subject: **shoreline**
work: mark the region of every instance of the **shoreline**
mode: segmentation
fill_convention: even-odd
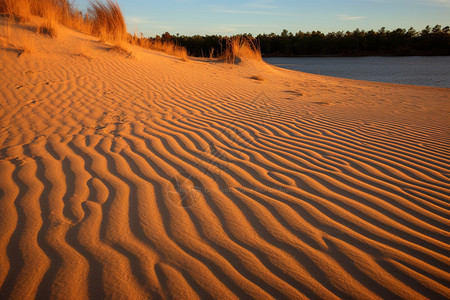
[[[424,56],[403,57],[398,60],[394,57],[389,58],[376,56],[370,57],[359,57],[354,59],[347,57],[278,57],[262,58],[267,63],[275,65],[284,69],[293,70],[319,75],[357,80],[386,83],[434,87],[447,89],[450,88],[450,82],[442,79],[450,75],[441,67],[450,62],[447,58],[440,56],[437,61],[422,60],[429,58]]]

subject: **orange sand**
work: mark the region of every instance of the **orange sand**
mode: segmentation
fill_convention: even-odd
[[[198,59],[188,62],[156,52],[132,47],[134,58],[128,58],[89,36],[61,27],[57,39],[34,35],[26,26],[13,25],[11,39],[2,38],[0,56],[0,299],[66,299],[227,298],[416,299],[440,299],[450,297],[450,90],[444,89],[384,84],[325,77],[280,69],[260,63],[244,62],[236,66]],[[34,39],[33,53],[17,55],[22,39]],[[79,54],[90,51],[88,57]]]

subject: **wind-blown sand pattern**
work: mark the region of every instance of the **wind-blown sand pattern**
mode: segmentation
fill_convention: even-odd
[[[135,58],[128,58],[86,35],[61,27],[57,40],[35,36],[36,52],[18,56],[11,45],[0,49],[0,299],[199,298],[320,299],[442,299],[450,297],[450,91],[445,89],[383,84],[339,79],[283,70],[260,63],[244,62],[236,66],[203,60],[183,61],[160,53],[134,48]],[[86,40],[93,53],[92,60],[79,55],[78,46]],[[27,28],[14,25],[17,32],[27,34]]]

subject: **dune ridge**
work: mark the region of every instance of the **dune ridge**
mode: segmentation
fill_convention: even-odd
[[[0,175],[0,299],[56,298],[75,299],[100,298],[216,298],[427,299],[444,299],[450,296],[450,134],[447,122],[450,116],[450,94],[448,89],[383,84],[324,77],[280,69],[263,64],[245,61],[235,66],[207,60],[192,60],[187,63],[161,53],[135,48],[133,60],[113,51],[92,37],[61,27],[57,41],[37,36],[35,53],[20,56],[4,47],[0,51]],[[89,60],[79,55],[77,45],[86,40],[94,55]],[[27,34],[26,28],[13,24],[15,31]],[[264,77],[264,81],[252,80],[256,75]]]

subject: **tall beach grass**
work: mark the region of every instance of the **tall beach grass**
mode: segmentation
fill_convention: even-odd
[[[90,7],[86,15],[75,9],[71,2],[67,0],[0,0],[0,13],[20,22],[28,22],[32,15],[42,17],[43,21],[37,30],[41,33],[52,35],[56,35],[56,28],[58,23],[77,30],[100,37],[101,39],[114,42],[121,41],[126,41],[126,27],[123,15],[117,2],[113,0],[95,0],[90,2]]]
[[[79,31],[99,37],[102,41],[111,43],[114,49],[118,49],[130,54],[128,42],[145,48],[161,51],[188,61],[188,54],[186,48],[177,45],[172,42],[162,41],[151,41],[143,37],[132,36],[128,34],[124,18],[121,10],[116,0],[90,0],[90,6],[85,14],[76,10],[69,0],[0,0],[0,14],[9,16],[11,20],[22,22],[28,22],[33,15],[43,18],[42,22],[37,29],[38,33],[54,37],[57,37],[57,24],[61,24]]]
[[[228,63],[238,63],[244,60],[262,61],[262,57],[260,48],[256,41],[250,37],[242,36],[233,36],[235,37],[228,38],[226,42],[226,49],[219,58],[219,60],[222,60]]]
[[[9,16],[10,18],[14,18],[16,21],[25,22],[29,21],[31,16],[31,13],[29,0],[0,0],[0,13]]]
[[[108,0],[102,1],[98,0],[94,0],[90,2],[91,6],[88,11],[90,19],[92,23],[92,33],[96,35],[102,39],[106,41],[110,41],[115,43],[119,42],[126,41],[127,35],[126,25],[124,19],[123,15],[119,6],[117,2],[112,0]]]

